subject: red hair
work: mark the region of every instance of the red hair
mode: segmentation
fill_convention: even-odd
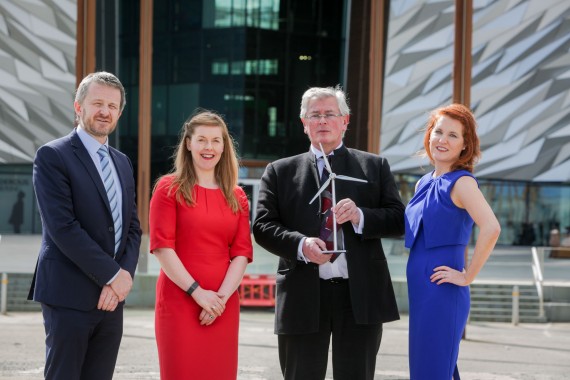
[[[431,163],[435,164],[429,148],[429,144],[431,133],[440,116],[446,116],[458,121],[463,125],[463,134],[465,149],[461,151],[460,155],[457,161],[451,166],[451,170],[463,169],[472,173],[475,165],[481,156],[480,143],[476,130],[477,126],[474,115],[468,107],[458,103],[454,103],[447,106],[441,107],[436,109],[431,112],[427,123],[424,138],[424,146],[426,154],[429,158]]]

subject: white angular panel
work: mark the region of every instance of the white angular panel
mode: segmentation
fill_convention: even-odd
[[[76,24],[77,2],[70,0],[0,0],[0,101],[5,112],[0,112],[0,163],[31,163],[38,147],[50,140],[67,134],[73,126],[73,93],[75,89],[75,68],[68,63],[74,64],[76,44],[75,27],[70,35],[68,26]],[[66,111],[52,112],[57,109]]]
[[[570,32],[567,27],[570,13],[570,0],[478,0],[474,2],[473,31],[471,106],[477,118],[483,155],[477,175],[489,179],[503,179],[506,171],[510,180],[530,181],[535,180],[568,181],[569,170],[567,164],[570,146]],[[392,0],[388,36],[386,66],[393,75],[385,80],[383,118],[381,136],[381,153],[396,165],[391,168],[398,173],[420,174],[426,172],[413,157],[404,158],[405,154],[410,154],[412,145],[421,146],[421,133],[414,137],[412,125],[427,119],[427,113],[434,108],[451,102],[453,42],[447,39],[447,30],[453,30],[453,18],[449,17],[450,8],[454,12],[454,0],[438,1],[439,16],[433,14],[433,2],[426,0],[403,4],[397,0]],[[415,61],[410,62],[408,55],[413,49]],[[425,93],[417,89],[421,84]],[[414,24],[406,29],[411,19]],[[445,26],[443,20],[448,20],[449,24]]]

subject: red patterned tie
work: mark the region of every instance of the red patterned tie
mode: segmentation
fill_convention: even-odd
[[[325,242],[327,250],[334,250],[334,243],[332,226],[333,222],[333,218],[331,210],[332,204],[332,180],[321,194],[321,225],[319,238]],[[320,180],[321,186],[328,179],[330,174],[324,165]],[[342,242],[342,231],[339,224],[337,224],[337,242]],[[330,261],[331,263],[335,261],[339,255],[339,253],[333,253]],[[331,156],[328,156],[329,163],[331,163]],[[339,246],[337,249],[341,249]]]

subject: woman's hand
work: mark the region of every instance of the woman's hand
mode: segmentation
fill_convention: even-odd
[[[199,315],[200,325],[204,325],[208,326],[214,323],[214,322],[217,318],[217,316],[211,314],[207,311],[204,309],[203,308]]]
[[[449,283],[454,284],[460,286],[465,286],[469,285],[464,271],[460,272],[454,269],[447,266],[440,266],[435,268],[434,269],[434,273],[430,277],[432,284],[434,281],[438,285],[445,283]]]
[[[217,317],[221,316],[225,309],[225,298],[223,294],[216,293],[216,292],[198,287],[192,294],[192,296],[197,303],[203,309],[199,317],[201,324],[211,324],[215,319]]]

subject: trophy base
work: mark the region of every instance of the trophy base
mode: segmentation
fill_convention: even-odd
[[[336,253],[341,254],[339,253],[344,253],[347,251],[345,250],[325,250],[320,252],[323,254],[331,254]]]

